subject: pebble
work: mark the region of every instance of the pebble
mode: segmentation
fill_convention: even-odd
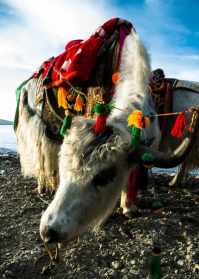
[[[179,266],[183,266],[184,265],[184,261],[182,260],[178,260],[177,263]]]
[[[117,271],[113,269],[109,269],[107,273],[108,276],[115,277],[117,275]]]
[[[6,242],[12,238],[15,247],[6,246],[4,250],[5,264],[3,269],[0,269],[0,278],[6,279],[17,278],[38,278],[42,277],[55,278],[66,278],[71,279],[76,278],[83,279],[87,278],[92,279],[102,278],[123,279],[145,279],[148,272],[148,265],[143,261],[148,260],[149,249],[152,244],[152,232],[155,217],[146,213],[146,217],[136,218],[126,221],[121,215],[116,215],[116,218],[106,225],[104,231],[100,229],[96,236],[90,235],[82,239],[79,243],[73,242],[68,245],[66,250],[63,250],[63,266],[55,267],[46,266],[48,262],[47,256],[41,258],[41,261],[37,262],[38,274],[31,275],[32,268],[24,266],[24,273],[18,266],[23,258],[24,263],[36,262],[37,258],[41,254],[40,250],[42,246],[38,230],[38,226],[41,210],[46,206],[42,204],[33,203],[31,199],[35,200],[35,195],[30,190],[29,180],[24,180],[20,177],[14,182],[14,178],[9,181],[10,184],[14,183],[10,189],[16,188],[20,195],[16,195],[16,191],[12,192],[8,192],[7,182],[3,183],[5,190],[3,193],[3,199],[8,195],[8,204],[9,216],[5,209],[0,213],[2,220],[6,220],[7,216],[12,220],[1,232]],[[166,279],[180,278],[178,279],[196,279],[199,271],[198,253],[197,251],[199,239],[194,227],[189,227],[185,228],[186,222],[182,221],[185,239],[182,236],[182,229],[178,230],[182,223],[179,223],[181,212],[175,212],[175,206],[180,205],[180,199],[174,203],[167,205],[172,208],[171,212],[172,216],[164,219],[164,223],[160,222],[163,228],[168,228],[165,234],[160,236],[164,239],[162,257],[163,277]],[[190,204],[190,209],[194,219],[197,213],[197,208]],[[16,203],[19,198],[19,208],[23,217],[21,217],[12,202]],[[125,231],[130,231],[131,237],[118,233],[118,231]],[[176,196],[171,196],[166,194],[165,199],[176,199]],[[22,242],[18,241],[18,230],[20,230],[20,235],[24,241]],[[171,222],[172,218],[176,218],[176,222]],[[16,187],[19,182],[22,188]],[[35,187],[35,185],[32,181],[31,185]],[[7,175],[8,170],[4,171]],[[29,222],[28,217],[31,217]],[[176,234],[172,233],[173,230]]]
[[[195,264],[194,267],[194,271],[197,271],[195,270],[199,271],[199,264]]]
[[[129,262],[133,265],[135,265],[135,260],[132,260]]]
[[[193,257],[189,254],[186,255],[186,260],[190,262],[192,258]]]
[[[118,261],[114,261],[112,262],[112,266],[114,269],[118,269],[120,267],[120,263]]]

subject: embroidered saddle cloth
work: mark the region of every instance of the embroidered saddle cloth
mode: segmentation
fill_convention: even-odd
[[[121,52],[125,38],[131,31],[133,27],[131,23],[125,20],[118,18],[112,18],[99,27],[87,40],[73,40],[67,44],[63,53],[44,62],[38,70],[33,75],[33,77],[40,88],[36,90],[38,94],[37,98],[39,106],[43,108],[42,118],[48,125],[52,133],[56,135],[63,120],[66,114],[66,109],[58,105],[59,88],[64,88],[67,93],[67,109],[74,114],[79,114],[73,111],[75,99],[77,96],[77,90],[83,92],[84,106],[81,113],[87,117],[94,118],[94,104],[97,102],[106,103],[110,102],[114,93],[114,89],[113,74],[118,72],[120,63]],[[50,125],[54,123],[57,125]]]

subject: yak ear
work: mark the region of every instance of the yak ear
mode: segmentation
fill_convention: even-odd
[[[199,124],[199,112],[195,110],[193,113],[192,118],[192,122],[190,127],[186,134],[185,138],[182,142],[175,150],[170,153],[166,154],[162,152],[158,151],[155,151],[148,147],[140,145],[136,150],[131,150],[128,154],[128,162],[130,165],[135,163],[136,160],[137,164],[139,162],[147,166],[148,165],[160,168],[170,168],[175,167],[181,163],[182,163],[189,153],[190,152],[195,141],[196,140],[197,128]]]

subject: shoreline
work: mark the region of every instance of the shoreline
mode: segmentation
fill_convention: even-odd
[[[12,149],[1,147],[0,148],[0,155],[5,154],[10,155],[8,154],[13,155],[18,155],[18,152]]]

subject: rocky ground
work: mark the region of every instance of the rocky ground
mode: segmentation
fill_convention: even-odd
[[[109,278],[126,279],[130,278],[143,279],[148,277],[149,266],[152,244],[152,238],[155,227],[160,231],[160,240],[162,248],[161,261],[163,278],[195,279],[199,277],[199,182],[197,178],[192,178],[180,188],[168,191],[167,183],[170,178],[166,175],[155,175],[155,181],[158,188],[158,197],[164,205],[163,210],[158,214],[151,211],[151,203],[153,199],[152,188],[152,182],[149,186],[149,190],[140,197],[138,203],[140,210],[140,214],[129,219],[121,215],[118,208],[99,232],[86,234],[78,241],[71,242],[62,253],[59,264],[51,264],[48,257],[45,253],[39,234],[39,223],[41,215],[51,197],[41,200],[36,191],[36,182],[32,179],[24,179],[20,173],[19,159],[15,153],[4,152],[0,154],[0,278],[59,278],[88,279]]]

